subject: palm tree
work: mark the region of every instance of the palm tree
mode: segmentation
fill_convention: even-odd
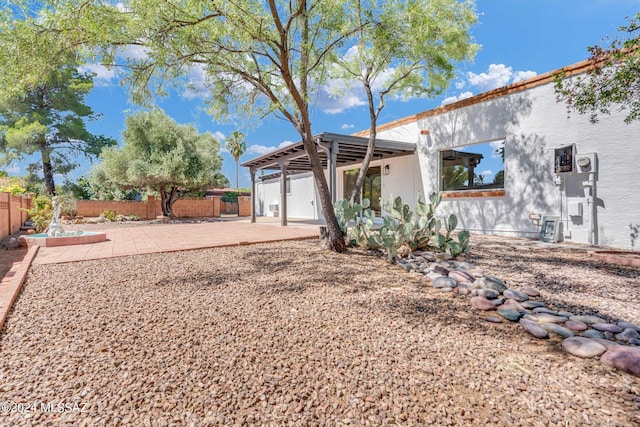
[[[234,158],[236,165],[236,189],[240,188],[239,187],[238,182],[238,169],[239,159],[241,155],[245,153],[246,149],[246,142],[243,133],[238,131],[233,131],[229,137],[226,142],[226,148]]]

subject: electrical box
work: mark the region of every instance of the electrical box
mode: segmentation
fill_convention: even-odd
[[[540,241],[554,243],[560,241],[561,235],[561,230],[562,224],[559,217],[551,216],[543,216],[542,219],[540,234]]]
[[[554,171],[556,174],[565,173],[573,173],[575,168],[574,167],[574,163],[575,145],[568,145],[570,146],[561,147],[554,149]]]

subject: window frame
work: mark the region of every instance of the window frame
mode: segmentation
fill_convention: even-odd
[[[502,149],[504,150],[506,146],[506,137],[501,137],[482,141],[474,142],[469,144],[442,148],[437,150],[438,162],[438,188],[444,198],[479,197],[500,197],[506,194],[505,190],[506,186],[505,178],[506,170],[505,153],[503,150],[502,159],[502,180],[501,185],[494,182],[477,186],[478,184],[469,185],[468,177],[465,182],[467,182],[466,188],[456,188],[446,189],[444,178],[445,171],[445,167],[454,167],[459,165],[444,166],[445,159],[442,157],[448,152],[454,152],[453,157],[446,160],[456,160],[459,158],[464,169],[467,174],[469,169],[463,162],[474,163],[473,169],[480,164],[485,155],[481,153],[475,153],[472,148],[469,152],[459,150],[470,147],[493,143],[502,141]],[[473,180],[480,174],[473,173]],[[461,156],[457,153],[463,153]],[[500,171],[493,176],[495,177]],[[480,156],[479,160],[477,156]]]

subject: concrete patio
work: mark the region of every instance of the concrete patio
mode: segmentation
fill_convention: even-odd
[[[250,223],[249,219],[241,218],[227,218],[217,222],[162,224],[131,226],[115,226],[96,231],[107,233],[107,241],[92,244],[52,247],[41,247],[33,263],[36,264],[51,264],[107,258],[132,255],[240,245],[279,241],[309,239],[319,237],[319,221],[304,221],[290,220],[288,227],[280,227],[279,218],[261,217],[257,223]],[[82,224],[74,227],[74,229],[83,229]]]

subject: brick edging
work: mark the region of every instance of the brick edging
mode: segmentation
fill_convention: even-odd
[[[30,267],[39,249],[39,246],[33,246],[28,251],[21,262],[15,263],[2,280],[0,284],[0,332],[1,332],[9,312],[25,280]]]

